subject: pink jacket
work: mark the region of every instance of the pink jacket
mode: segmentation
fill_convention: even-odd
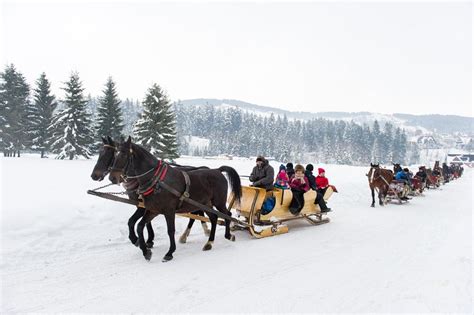
[[[304,181],[300,181],[302,180],[295,178],[297,177],[292,177],[290,181],[290,187],[293,189],[299,190],[305,192],[307,192],[310,188],[308,177],[304,176]]]

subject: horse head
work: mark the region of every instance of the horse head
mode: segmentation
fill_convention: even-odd
[[[102,181],[109,172],[114,162],[114,159],[117,148],[115,142],[108,135],[107,138],[102,137],[102,141],[103,143],[102,147],[99,151],[99,156],[95,166],[91,175],[91,178],[95,181]]]
[[[122,180],[126,170],[129,166],[133,152],[132,148],[131,137],[129,136],[127,140],[128,141],[124,141],[118,146],[117,151],[118,151],[112,166],[109,177],[110,181],[115,184],[119,184]]]

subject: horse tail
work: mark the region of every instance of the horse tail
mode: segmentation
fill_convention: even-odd
[[[227,166],[222,166],[217,169],[221,172],[223,172],[227,173],[228,178],[230,182],[232,192],[237,200],[239,203],[242,195],[242,191],[240,177],[236,170],[234,168]]]

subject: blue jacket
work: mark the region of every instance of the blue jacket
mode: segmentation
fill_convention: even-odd
[[[404,171],[400,171],[395,175],[395,179],[398,180],[407,180],[409,179],[407,175]]]

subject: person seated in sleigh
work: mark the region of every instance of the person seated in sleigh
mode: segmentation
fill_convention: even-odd
[[[252,182],[251,186],[263,188],[267,190],[272,190],[273,188],[274,175],[274,171],[273,167],[269,163],[263,156],[258,156],[256,160],[256,165],[253,169],[249,177],[250,182]]]
[[[301,164],[297,164],[294,169],[295,173],[291,179],[289,184],[292,192],[292,200],[289,207],[289,211],[294,215],[298,215],[304,206],[305,201],[304,200],[304,195],[310,188],[309,182],[308,178],[304,174],[304,168]]]
[[[318,175],[315,179],[316,187],[316,194],[317,192],[316,198],[314,203],[319,205],[321,212],[327,212],[331,211],[331,209],[327,207],[327,205],[324,199],[324,196],[329,186],[331,186],[334,191],[337,192],[337,191],[334,186],[330,185],[328,180],[325,175],[325,170],[322,168],[318,168]]]

